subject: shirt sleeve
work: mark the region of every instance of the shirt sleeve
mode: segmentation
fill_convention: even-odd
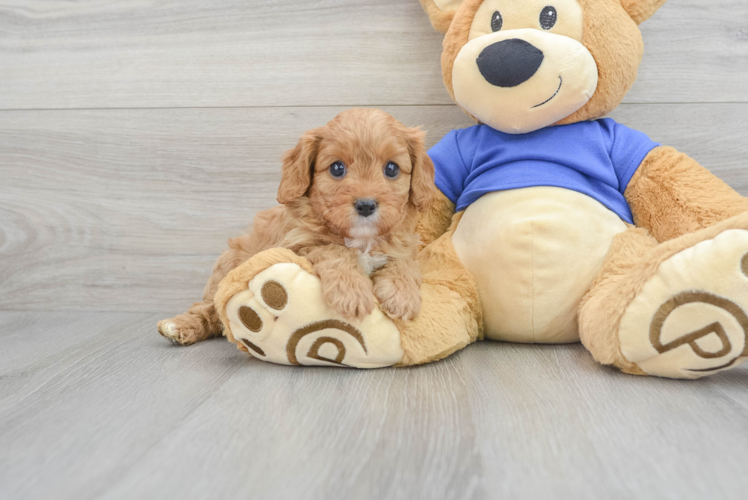
[[[617,123],[609,118],[601,123],[609,137],[610,156],[619,184],[619,192],[624,193],[631,179],[645,158],[652,150],[660,145],[649,138],[646,134]]]
[[[435,172],[435,183],[438,189],[454,203],[456,204],[464,189],[464,184],[468,174],[468,170],[463,160],[459,145],[459,130],[451,130],[443,139],[430,149],[428,153],[434,164]]]

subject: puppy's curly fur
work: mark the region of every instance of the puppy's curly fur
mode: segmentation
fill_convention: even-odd
[[[408,128],[387,113],[373,109],[352,109],[342,113],[322,127],[305,132],[296,147],[284,154],[278,200],[282,205],[257,214],[248,234],[229,240],[229,248],[218,259],[203,294],[203,301],[194,304],[186,313],[158,324],[159,333],[174,341],[187,345],[221,334],[221,324],[213,303],[213,298],[220,282],[230,271],[257,253],[273,247],[287,248],[309,259],[321,281],[324,296],[328,304],[347,318],[361,319],[372,311],[378,298],[383,311],[395,318],[411,319],[419,313],[421,276],[415,259],[419,241],[415,231],[418,211],[427,210],[435,198],[434,167],[426,152],[423,132],[416,128]],[[376,210],[368,216],[361,216],[354,206],[359,199],[375,203]],[[397,176],[388,177],[383,171],[391,161],[400,168]],[[342,163],[346,175],[334,177],[329,167],[337,163]]]

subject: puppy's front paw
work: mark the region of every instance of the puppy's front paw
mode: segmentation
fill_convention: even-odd
[[[320,276],[322,287],[323,295],[327,304],[347,319],[363,320],[375,308],[376,304],[371,281],[368,277],[363,276],[359,277],[345,276],[326,277],[322,275]]]
[[[421,297],[419,285],[414,280],[400,279],[388,277],[380,277],[376,282],[374,286],[374,294],[379,300],[383,311],[392,318],[397,318],[407,321],[413,319],[419,314],[421,306]]]

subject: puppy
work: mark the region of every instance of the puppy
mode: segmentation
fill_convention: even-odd
[[[282,205],[257,214],[249,233],[229,241],[229,249],[220,256],[204,291],[202,302],[195,303],[186,313],[159,323],[158,330],[164,336],[178,343],[187,345],[221,334],[221,325],[213,300],[220,281],[233,269],[257,253],[273,247],[288,248],[311,261],[320,280],[324,297],[329,305],[348,319],[362,319],[372,311],[378,298],[382,310],[391,317],[406,320],[414,318],[419,313],[421,276],[415,259],[419,240],[415,232],[418,211],[427,210],[435,198],[434,167],[425,150],[424,133],[417,129],[406,127],[387,113],[372,109],[352,109],[342,113],[324,126],[304,133],[296,147],[284,155],[278,200]]]

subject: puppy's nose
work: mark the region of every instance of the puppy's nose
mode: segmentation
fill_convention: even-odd
[[[515,87],[529,80],[537,71],[544,59],[543,52],[531,44],[521,39],[507,39],[487,46],[481,53],[477,59],[477,65],[482,75],[490,84],[500,87]]]
[[[359,199],[355,201],[354,206],[358,214],[364,217],[367,217],[373,214],[378,208],[378,204],[375,200],[371,199]]]

